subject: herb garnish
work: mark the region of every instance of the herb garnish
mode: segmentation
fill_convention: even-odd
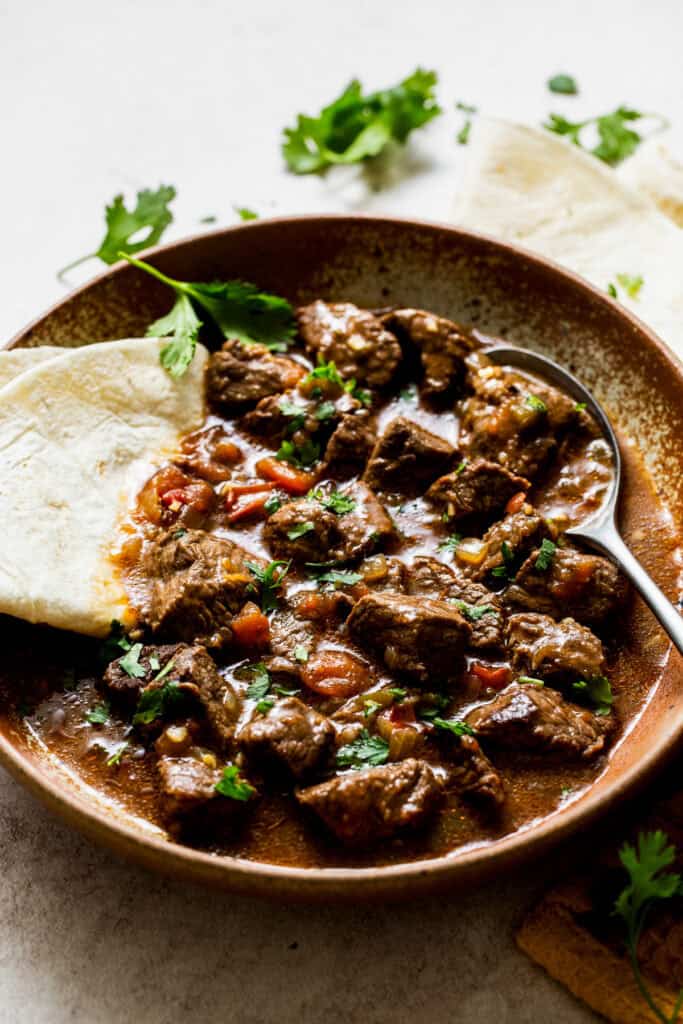
[[[477,113],[477,107],[458,101],[455,105],[456,109],[467,115],[460,129],[456,135],[456,140],[459,145],[465,145],[468,143],[472,125],[472,115]]]
[[[100,646],[99,657],[101,664],[106,665],[120,656],[121,651],[129,651],[132,645],[125,633],[123,625],[117,620],[112,620],[109,635]]]
[[[268,515],[272,515],[274,512],[278,511],[282,504],[282,499],[280,495],[277,491],[273,491],[264,503],[264,509]]]
[[[259,219],[259,214],[253,210],[247,207],[241,207],[233,206],[234,211],[243,222]]]
[[[536,569],[543,572],[547,571],[552,564],[557,547],[555,543],[545,537],[541,543],[540,549],[534,564]]]
[[[460,720],[449,720],[441,718],[438,715],[431,718],[432,723],[439,728],[450,732],[459,737],[466,735],[471,736],[475,735],[474,729],[465,722]]]
[[[545,685],[544,681],[538,678],[522,675],[516,678],[517,683],[522,684],[526,684],[539,686],[543,686]]]
[[[554,93],[564,95],[574,95],[578,94],[578,87],[575,79],[571,76],[567,74],[557,74],[548,80],[547,85],[549,90]]]
[[[123,741],[113,754],[106,760],[106,767],[112,767],[119,764],[123,754],[129,746],[129,741]]]
[[[372,699],[365,699],[364,704],[363,717],[369,717],[382,708],[382,704]]]
[[[136,643],[130,647],[125,656],[121,657],[119,663],[120,667],[132,678],[143,678],[146,674],[146,670],[139,662],[139,657],[143,647],[142,643]]]
[[[338,387],[366,406],[372,405],[372,396],[370,392],[357,386],[357,382],[355,378],[346,381],[341,377],[334,361],[325,362],[321,360],[318,365],[303,378],[302,384],[309,384],[318,381],[325,381]]]
[[[514,554],[508,542],[503,540],[501,547],[501,554],[503,559],[503,563],[495,567],[491,570],[491,575],[496,578],[508,580],[513,580],[515,575],[514,568]]]
[[[305,646],[300,644],[295,647],[294,652],[294,657],[297,662],[305,664],[309,658],[309,651]]]
[[[636,300],[644,283],[644,278],[640,275],[633,275],[621,272],[616,274],[616,281],[630,299]],[[610,282],[607,287],[608,294],[614,298],[618,298],[618,289],[614,283]]]
[[[441,551],[455,552],[461,543],[463,539],[462,535],[457,533],[453,533],[438,545],[438,550]]]
[[[343,746],[337,751],[336,762],[338,767],[358,769],[370,766],[378,766],[387,762],[389,754],[389,743],[379,736],[371,736],[365,728],[359,736],[350,743]]]
[[[318,584],[328,584],[331,588],[336,589],[341,586],[354,586],[360,582],[363,578],[361,574],[348,570],[341,570],[331,569],[318,574],[317,572],[313,574]]]
[[[541,413],[547,413],[547,406],[544,401],[534,394],[529,393],[525,399],[525,405],[534,411]]]
[[[252,680],[247,689],[246,694],[247,698],[256,701],[262,700],[269,692],[271,684],[271,677],[264,663],[260,661],[249,668],[252,675]]]
[[[85,717],[90,724],[99,725],[104,724],[109,720],[110,710],[108,703],[102,702],[86,712]]]
[[[389,688],[387,692],[391,695],[396,703],[400,703],[407,695],[407,690],[403,688],[397,687],[392,687],[394,688]]]
[[[197,317],[193,302],[206,312],[225,337],[236,338],[247,344],[260,343],[273,350],[283,351],[295,332],[292,306],[283,298],[260,290],[256,285],[237,280],[207,283],[178,281],[169,277],[151,265],[121,252],[122,256],[135,266],[171,287],[177,297],[170,312],[150,325],[146,332],[147,336],[170,337],[170,341],[162,348],[160,357],[162,365],[175,378],[182,376],[192,362],[202,321]]]
[[[314,523],[307,521],[294,525],[291,529],[287,531],[287,538],[290,540],[295,540],[315,530]]]
[[[224,767],[221,779],[217,783],[215,787],[216,792],[225,797],[242,802],[246,802],[252,798],[257,792],[255,788],[245,779],[241,775],[236,765],[231,764]]]
[[[288,440],[283,440],[279,449],[276,454],[276,458],[281,461],[284,461],[298,468],[309,469],[318,459],[320,455],[320,445],[308,438],[303,441],[301,445],[296,445],[292,442]]]
[[[316,173],[334,164],[351,164],[360,162],[381,152],[391,140],[404,143],[411,132],[427,123],[441,112],[434,94],[437,78],[436,72],[419,69],[394,87],[365,95],[359,80],[353,80],[337,99],[322,109],[317,118],[300,114],[294,127],[285,129],[282,145],[282,153],[289,169],[298,174]]]
[[[609,681],[605,676],[598,675],[591,678],[577,681],[572,684],[572,690],[580,697],[585,697],[596,706],[595,713],[600,716],[609,715],[614,698]]]
[[[495,614],[495,608],[491,605],[473,605],[459,599],[454,599],[452,602],[460,613],[471,622],[478,622],[484,615],[491,614]]]
[[[618,294],[616,286],[611,282],[609,282],[606,289],[607,293],[613,298],[616,299],[618,298]]]
[[[624,844],[618,856],[629,877],[629,881],[616,900],[614,914],[624,921],[627,932],[626,945],[635,980],[641,994],[650,1009],[662,1024],[676,1024],[683,1004],[683,988],[679,993],[670,1018],[656,1005],[643,977],[638,960],[638,945],[646,919],[652,907],[662,901],[683,895],[683,883],[679,873],[663,870],[674,863],[676,855],[674,847],[669,844],[666,834],[660,831],[638,833],[637,848],[628,843]]]
[[[254,563],[246,562],[245,565],[261,586],[261,608],[264,613],[274,610],[277,606],[277,593],[291,565],[291,561],[274,560],[263,568]]]
[[[633,123],[642,119],[655,118],[659,123],[658,131],[668,126],[667,120],[657,115],[646,114],[626,107],[621,106],[612,113],[576,122],[572,122],[557,114],[550,114],[548,120],[543,127],[552,132],[566,137],[575,144],[589,152],[611,166],[616,166],[633,153],[643,140],[643,136],[633,128]],[[585,129],[590,126],[595,128],[599,140],[598,144],[591,148],[583,145],[582,138]]]
[[[126,209],[122,194],[117,195],[106,208],[105,217],[107,230],[99,249],[70,263],[59,271],[57,275],[60,280],[70,270],[90,259],[98,258],[108,265],[115,263],[122,254],[129,255],[156,244],[174,217],[167,206],[176,196],[175,187],[162,185],[155,191],[147,189],[138,191],[136,205],[132,211]],[[141,239],[138,234],[146,228],[150,230]]]
[[[350,497],[336,490],[326,493],[320,488],[313,488],[306,496],[317,501],[326,509],[333,512],[338,515],[343,515],[354,511],[356,507],[356,501]]]
[[[146,725],[173,714],[186,697],[177,682],[170,680],[159,687],[153,686],[147,687],[142,693],[138,701],[136,712],[132,720],[134,725]]]

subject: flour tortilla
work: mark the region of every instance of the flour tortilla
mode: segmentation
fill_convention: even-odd
[[[199,346],[190,370],[177,382],[159,365],[160,339],[144,338],[94,344],[82,348],[62,350],[63,354],[27,369],[0,390],[0,611],[29,621],[96,636],[106,636],[113,618],[130,624],[133,614],[108,554],[117,541],[117,526],[131,499],[163,455],[176,446],[180,436],[199,427],[204,419],[204,373],[209,353]]]
[[[620,289],[619,298],[657,332],[679,356],[683,357],[683,231],[659,211],[650,198],[623,183],[612,169],[565,140],[546,131],[489,119],[480,119],[472,129],[463,184],[455,200],[451,219],[460,226],[481,231],[532,249],[572,269],[603,290],[618,274],[641,275],[645,281],[637,299],[631,299]]]
[[[683,228],[683,166],[674,159],[665,144],[658,138],[654,138],[639,146],[634,155],[619,167],[617,173],[624,183],[648,196],[656,205],[662,213],[679,226]]]
[[[6,350],[0,350],[0,389],[21,373],[35,366],[64,354],[65,349],[57,346],[43,346],[33,348]]]

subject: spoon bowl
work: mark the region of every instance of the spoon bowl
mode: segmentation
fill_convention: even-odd
[[[617,438],[608,416],[590,391],[573,375],[556,362],[534,351],[502,345],[498,345],[487,352],[487,357],[497,365],[514,367],[537,375],[569,394],[587,409],[598,423],[610,447],[613,463],[613,478],[612,483],[600,507],[583,522],[566,530],[565,536],[583,542],[611,559],[632,583],[679,651],[683,654],[683,618],[633,554],[623,540],[618,525],[618,509],[622,480],[622,460]]]

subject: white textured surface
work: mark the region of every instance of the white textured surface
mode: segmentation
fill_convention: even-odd
[[[0,335],[3,340],[63,293],[53,271],[99,243],[103,203],[115,193],[167,181],[180,189],[171,238],[194,231],[207,213],[231,223],[233,202],[267,213],[363,209],[445,219],[462,151],[452,142],[461,120],[451,111],[454,99],[476,103],[492,114],[537,123],[550,109],[589,115],[624,102],[677,117],[683,82],[683,5],[669,0],[579,0],[569,5],[537,0],[420,0],[347,0],[343,3],[212,0],[121,0],[106,5],[99,0],[14,0],[0,9],[2,294]],[[594,1018],[517,953],[511,939],[512,924],[543,877],[538,871],[445,900],[388,908],[277,908],[162,881],[121,863],[71,834],[2,773],[0,787],[0,1023],[193,1024],[216,1019],[228,1024],[423,1021],[433,1024],[536,1024],[540,1021],[585,1024]],[[277,145],[279,132],[298,110],[313,112],[355,74],[374,87],[396,81],[418,64],[439,69],[446,114],[407,153],[391,186],[374,193],[370,176],[346,168],[326,181],[284,175]],[[549,96],[544,87],[548,75],[565,70],[576,75],[583,90],[578,100]],[[545,877],[553,877],[553,863],[544,863]]]

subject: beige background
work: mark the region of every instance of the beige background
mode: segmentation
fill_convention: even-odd
[[[683,5],[677,0],[576,0],[571,4],[542,0],[347,0],[343,3],[207,0],[188,1],[6,0],[0,8],[0,71],[2,279],[0,338],[6,338],[63,293],[54,269],[99,244],[103,204],[117,192],[170,181],[180,189],[169,239],[200,229],[199,218],[212,213],[221,225],[234,222],[233,204],[255,207],[262,215],[315,210],[375,210],[442,219],[448,211],[462,153],[452,140],[461,122],[452,105],[459,98],[489,112],[537,123],[550,109],[580,116],[604,112],[623,102],[676,117],[681,140]],[[511,938],[512,924],[544,881],[567,871],[568,852],[515,877],[446,899],[388,907],[276,907],[166,882],[117,861],[56,823],[6,775],[0,772],[0,1024],[128,1024],[318,1022],[466,1024],[585,1024],[595,1018],[517,953]],[[373,192],[373,176],[344,168],[324,181],[285,175],[278,150],[278,134],[297,111],[314,112],[356,74],[373,88],[399,80],[418,64],[439,69],[445,116],[429,128]],[[548,95],[544,81],[558,70],[577,75],[583,94],[575,100]],[[98,268],[92,264],[74,276],[74,284]]]

